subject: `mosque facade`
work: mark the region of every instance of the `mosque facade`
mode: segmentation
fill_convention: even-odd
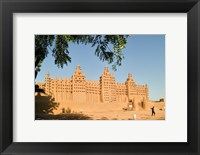
[[[132,74],[128,74],[127,80],[123,83],[119,83],[115,82],[115,77],[109,71],[108,67],[105,67],[103,72],[99,80],[88,80],[82,71],[80,66],[77,66],[75,71],[71,78],[51,78],[48,72],[46,75],[45,82],[44,84],[40,83],[40,87],[44,88],[46,94],[52,96],[56,102],[69,103],[97,103],[127,103],[131,101],[137,104],[143,103],[148,101],[148,88],[147,84],[143,85],[137,85],[133,78]]]

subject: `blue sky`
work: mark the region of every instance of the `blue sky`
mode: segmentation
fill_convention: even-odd
[[[100,77],[103,71],[105,66],[108,65],[110,71],[115,77],[115,82],[125,82],[128,75],[128,73],[132,73],[133,77],[137,84],[143,85],[148,83],[149,91],[149,100],[158,100],[161,98],[165,98],[165,35],[133,35],[128,38],[127,42],[126,47],[123,51],[125,57],[122,61],[122,66],[117,66],[117,71],[112,71],[112,64],[109,65],[105,62],[100,61],[98,57],[94,55],[95,51],[95,47],[91,47],[91,45],[85,45],[69,44],[70,57],[72,58],[72,62],[68,66],[64,66],[63,69],[57,67],[54,63],[54,59],[49,51],[47,58],[42,63],[41,71],[37,74],[36,82],[45,82],[45,75],[48,70],[50,74],[50,77],[54,78],[55,77],[61,78],[67,77],[71,77],[75,70],[77,65],[80,65],[82,70],[88,80],[99,80]]]

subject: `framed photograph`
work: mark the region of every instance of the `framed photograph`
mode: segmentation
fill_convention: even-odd
[[[35,35],[35,91],[35,120],[165,120],[165,87],[164,89],[165,81],[165,35],[161,34],[152,34],[143,35],[136,34],[134,35]],[[43,40],[48,40],[53,43],[47,46],[43,45]],[[144,84],[138,84],[137,78],[139,80],[147,82]],[[65,45],[67,42],[67,45],[60,50],[60,45]],[[45,47],[44,53],[40,51]],[[135,77],[131,74],[135,72]],[[56,66],[62,67],[61,70]],[[43,54],[48,56],[42,57]],[[55,66],[54,61],[58,65]],[[81,51],[80,53],[74,51]],[[54,78],[51,77],[53,73]],[[61,66],[65,64],[67,66]]]
[[[199,86],[198,82],[199,70],[198,63],[200,59],[198,54],[199,48],[199,28],[200,4],[198,0],[191,1],[179,0],[181,1],[159,0],[154,1],[116,0],[105,1],[99,0],[90,1],[50,0],[39,1],[35,0],[11,0],[7,1],[1,0],[0,5],[0,63],[0,100],[1,133],[0,144],[1,154],[85,154],[89,153],[110,154],[200,154],[199,100]]]

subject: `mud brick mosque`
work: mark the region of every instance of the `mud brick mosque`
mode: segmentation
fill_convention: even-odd
[[[116,83],[114,75],[109,72],[108,67],[105,67],[103,72],[101,76],[100,75],[100,80],[87,80],[85,75],[83,73],[80,66],[77,66],[75,72],[71,78],[51,78],[48,72],[46,75],[45,83],[38,82],[39,87],[44,89],[46,94],[52,96],[56,102],[69,103],[75,103],[73,104],[83,103],[87,104],[88,103],[119,103],[123,104],[123,103],[127,104],[130,100],[137,104],[148,102],[148,88],[147,84],[145,85],[137,85],[133,78],[132,74],[128,74],[128,76],[125,83]]]

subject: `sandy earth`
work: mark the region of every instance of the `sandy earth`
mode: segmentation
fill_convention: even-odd
[[[68,105],[68,106],[72,111],[79,112],[83,113],[83,114],[88,116],[95,120],[134,120],[132,119],[141,120],[164,120],[165,118],[165,116],[164,103],[156,102],[149,102],[148,105],[145,110],[143,109],[139,109],[138,111],[132,110],[131,111],[127,110],[123,110],[123,108],[126,106],[122,106],[119,104],[111,103],[113,104],[101,104],[103,103],[84,105],[78,106]],[[154,116],[152,116],[151,111],[151,107],[154,106],[156,115]],[[134,116],[135,114],[135,118]]]
[[[111,111],[101,112],[87,112],[87,111],[83,113],[83,114],[87,115],[93,119],[96,120],[127,120],[158,120],[163,120],[165,119],[164,112],[158,111],[157,111],[155,116],[151,116],[151,110],[141,111],[123,111],[119,110],[113,111],[109,110]],[[134,116],[135,113],[135,118]]]
[[[145,111],[144,109],[140,109],[136,111],[132,110],[133,111],[124,110],[122,109],[127,107],[126,106],[119,103],[104,103],[76,104],[67,104],[61,103],[57,109],[57,110],[53,109],[54,114],[58,114],[62,113],[62,109],[64,108],[66,109],[70,109],[71,113],[80,113],[88,116],[93,120],[165,120],[165,103],[163,102],[157,102],[149,101],[146,106]],[[46,104],[46,105],[50,104],[48,102],[49,98],[45,94],[41,93],[38,97],[36,93],[36,105],[42,105]],[[156,115],[155,116],[151,116],[151,107],[155,106],[155,111]],[[36,109],[38,108],[37,106]]]

